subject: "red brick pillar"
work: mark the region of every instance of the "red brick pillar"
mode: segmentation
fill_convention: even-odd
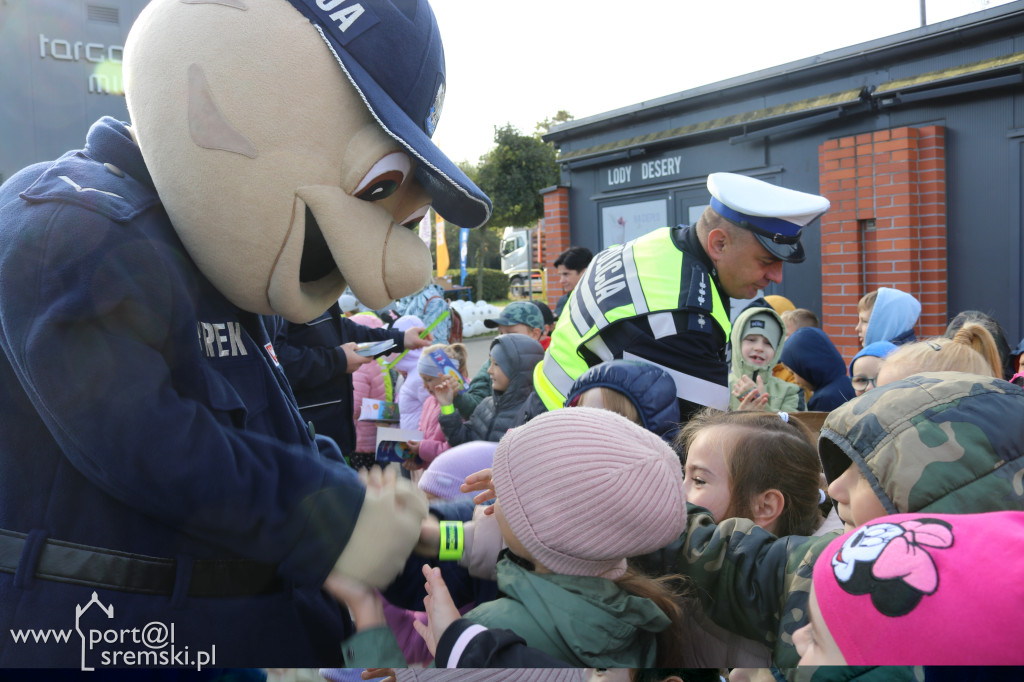
[[[946,323],[947,285],[944,127],[928,126],[920,128],[905,127],[831,140],[819,146],[820,188],[832,202],[832,209],[821,219],[823,327],[847,360],[860,350],[854,329],[857,322],[857,302],[864,294],[883,286],[893,287],[914,295],[922,304],[922,314],[915,332],[922,337],[941,335]]]
[[[544,217],[542,222],[543,238],[543,266],[546,272],[547,290],[547,303],[553,308],[562,293],[559,287],[551,285],[558,282],[558,276],[552,264],[557,257],[570,246],[569,206],[569,188],[562,186],[552,186],[541,191],[544,201]]]

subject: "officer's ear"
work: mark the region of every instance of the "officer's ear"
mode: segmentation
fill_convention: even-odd
[[[709,231],[707,239],[707,245],[708,255],[714,263],[723,256],[724,251],[730,242],[730,234],[723,228],[714,228]]]

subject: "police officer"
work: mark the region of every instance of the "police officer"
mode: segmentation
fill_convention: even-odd
[[[650,362],[668,371],[675,380],[683,420],[703,405],[727,410],[729,399],[725,350],[731,332],[729,298],[750,299],[771,283],[782,282],[782,262],[802,263],[805,253],[800,241],[801,229],[830,208],[827,198],[784,188],[733,173],[713,173],[706,179],[712,202],[695,225],[660,228],[623,245],[613,246],[597,254],[571,296],[552,335],[551,344],[534,374],[534,388],[547,410],[560,408],[572,383],[589,367],[608,360],[622,358]]]

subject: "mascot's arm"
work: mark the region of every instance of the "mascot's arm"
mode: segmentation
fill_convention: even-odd
[[[315,446],[283,428],[294,443],[280,441],[274,428],[251,430],[236,427],[233,415],[211,409],[212,396],[182,394],[180,378],[210,372],[198,354],[196,315],[189,295],[193,288],[176,265],[183,258],[176,248],[140,236],[132,226],[112,223],[67,207],[57,207],[49,216],[26,218],[22,233],[42,231],[7,247],[0,256],[0,340],[20,381],[66,458],[94,485],[125,504],[182,531],[256,560],[281,563],[281,572],[299,584],[321,584],[342,553],[359,520],[365,490],[353,470],[319,458]],[[395,500],[394,485],[390,493],[374,494],[371,517],[389,530],[389,552],[407,536],[408,549],[414,546],[423,514],[411,503],[388,519],[383,507]],[[252,364],[238,366],[238,383],[253,379]],[[368,550],[365,562],[373,564],[378,554]],[[253,352],[244,361],[262,363]]]

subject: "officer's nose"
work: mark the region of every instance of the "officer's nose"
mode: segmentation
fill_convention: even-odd
[[[766,274],[766,278],[779,285],[782,281],[783,277],[782,271],[783,265],[782,261],[777,261],[768,267]]]

